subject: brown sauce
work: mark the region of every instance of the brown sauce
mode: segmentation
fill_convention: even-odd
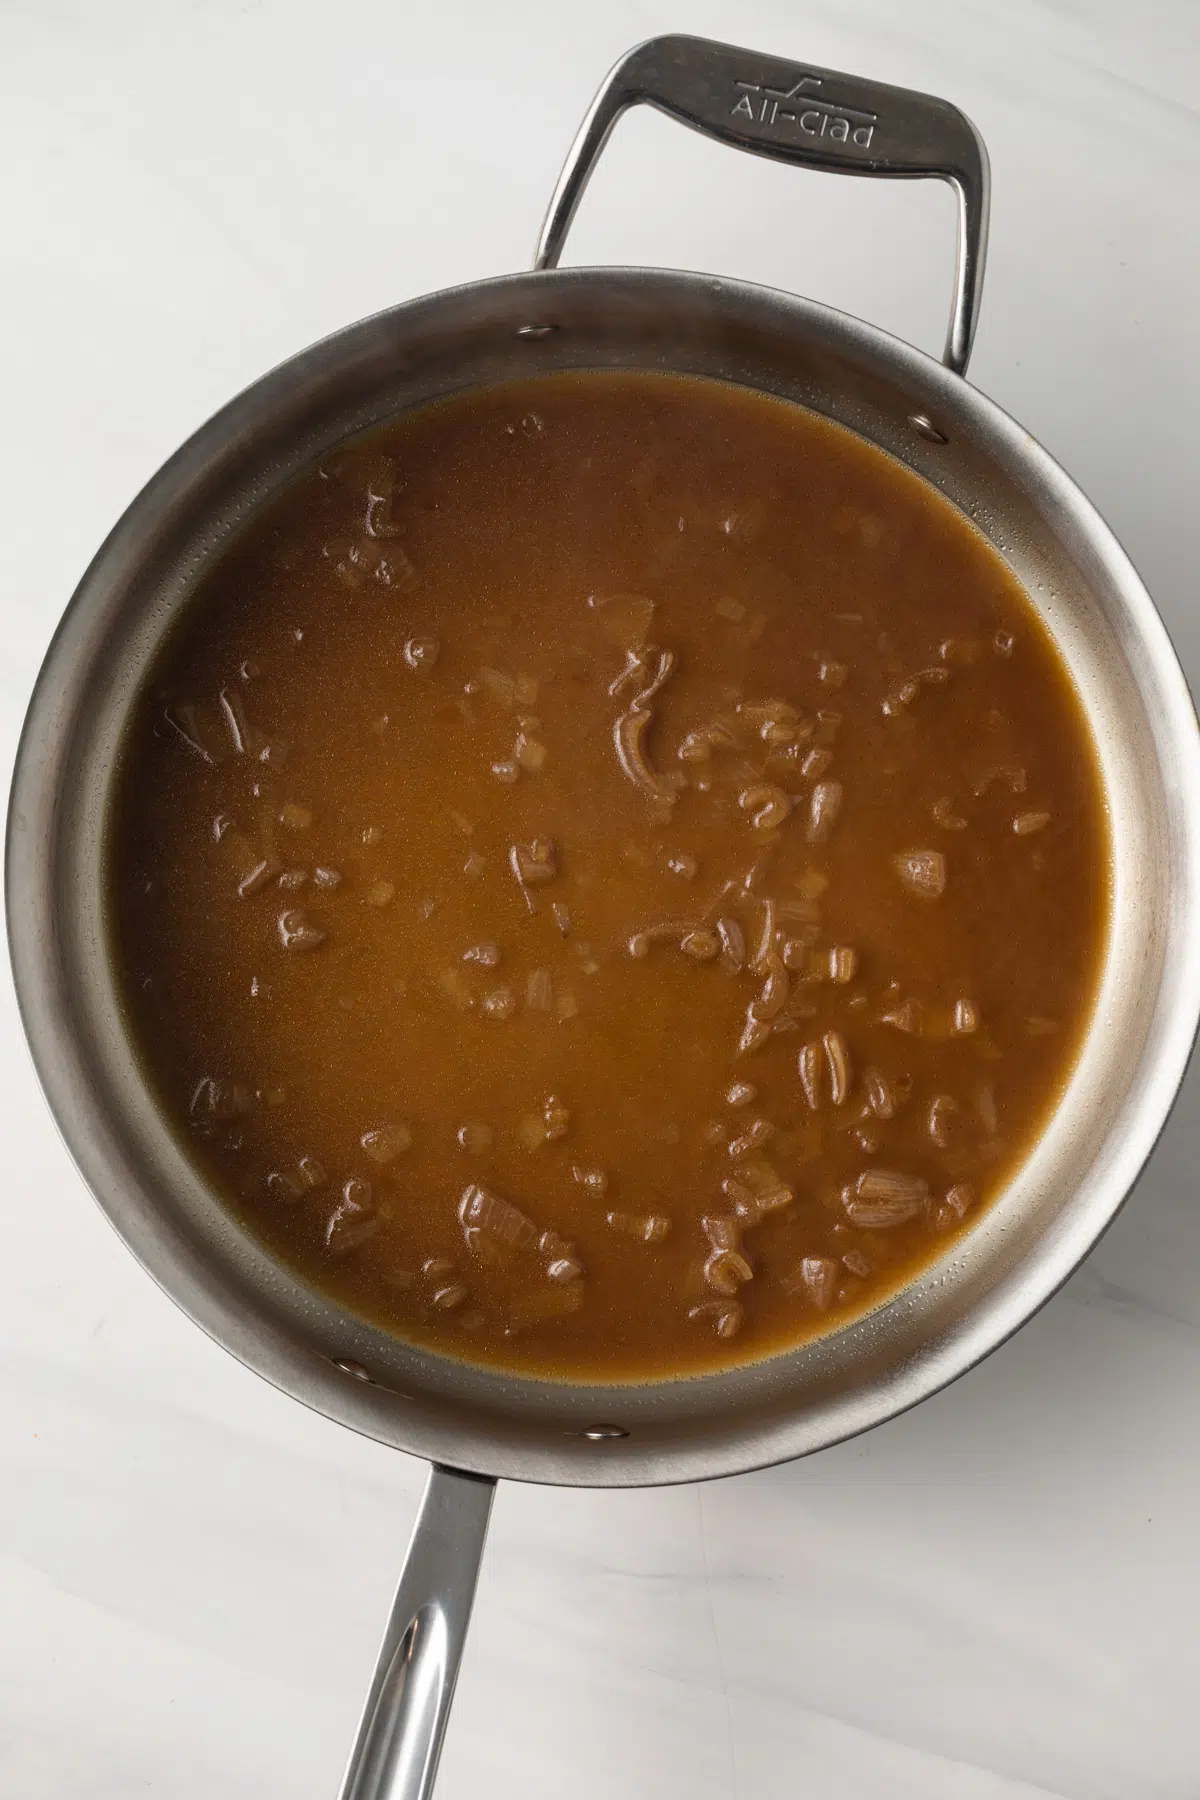
[[[624,1378],[696,1371],[765,1356],[857,1315],[915,1276],[976,1220],[1030,1150],[1064,1088],[1088,1022],[1107,935],[1110,844],[1098,766],[1080,703],[1051,639],[1003,561],[936,492],[866,443],[797,407],[715,382],[647,375],[577,373],[442,401],[331,455],[256,518],[208,576],[160,654],[129,727],[109,834],[111,935],[133,1033],[164,1112],[218,1193],[306,1279],[412,1342],[542,1376]]]

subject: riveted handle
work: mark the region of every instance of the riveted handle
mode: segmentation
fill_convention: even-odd
[[[430,1800],[466,1635],[495,1486],[493,1481],[437,1466],[430,1473],[339,1800]]]
[[[958,198],[958,239],[954,295],[943,360],[956,374],[966,373],[981,300],[989,210],[989,174],[986,150],[974,126],[957,107],[932,96],[692,37],[673,35],[651,39],[623,56],[602,85],[567,157],[545,219],[535,259],[534,269],[556,268],[576,210],[596,162],[617,120],[631,106],[646,103],[707,136],[756,154],[837,173],[896,178],[937,178],[950,182]]]

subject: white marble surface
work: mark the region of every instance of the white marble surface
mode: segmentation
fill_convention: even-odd
[[[4,170],[0,733],[5,772],[39,658],[73,584],[111,521],[177,441],[260,370],[341,323],[413,293],[523,264],[561,157],[598,77],[623,48],[656,30],[688,28],[947,94],[973,114],[990,144],[995,174],[994,247],[973,377],[1047,442],[1100,504],[1141,567],[1195,677],[1200,676],[1195,429],[1200,408],[1195,0],[829,0],[819,12],[777,0],[596,0],[592,6],[488,0],[6,0],[0,11],[0,129]],[[601,1800],[1191,1800],[1200,1790],[1195,1619],[1200,1601],[1200,1248],[1198,1091],[1193,1083],[1138,1194],[1107,1240],[1061,1296],[990,1363],[907,1418],[810,1462],[707,1488],[613,1495],[502,1489],[443,1769],[443,1800]],[[423,1477],[422,1467],[301,1411],[214,1349],[143,1277],[90,1202],[51,1129],[25,1057],[5,973],[0,1003],[0,1367],[0,1790],[8,1800],[324,1800],[333,1796]],[[569,259],[685,263],[808,291],[937,347],[949,283],[951,202],[937,188],[832,181],[733,156],[646,114],[623,123],[581,215]]]

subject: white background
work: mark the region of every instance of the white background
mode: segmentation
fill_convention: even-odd
[[[262,369],[349,320],[423,291],[524,265],[561,159],[600,75],[632,43],[659,30],[687,29],[947,95],[975,118],[992,150],[995,210],[987,298],[971,377],[1047,443],[1108,516],[1155,594],[1193,677],[1200,676],[1195,429],[1200,409],[1196,0],[830,0],[822,7],[779,0],[558,0],[0,0],[0,393],[0,751],[5,777],[28,692],[55,621],[92,551],[138,488],[184,436]],[[441,1800],[976,1800],[1193,1800],[1200,1789],[1196,1620],[1200,1597],[1200,1219],[1194,1176],[1200,1145],[1194,1082],[1131,1206],[1065,1293],[992,1361],[912,1415],[807,1463],[702,1489],[610,1495],[502,1488],[443,1768]],[[50,1127],[24,1053],[5,973],[0,1022],[0,1788],[6,1800],[333,1800],[423,1477],[423,1467],[301,1411],[209,1344],[141,1274],[89,1200]],[[812,294],[937,350],[949,296],[953,203],[936,185],[840,182],[733,155],[644,112],[622,123],[583,207],[566,261],[655,261],[731,273]]]

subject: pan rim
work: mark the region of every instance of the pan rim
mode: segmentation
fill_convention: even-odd
[[[473,297],[515,291],[541,306],[556,294],[601,278],[659,291],[755,304],[854,350],[884,358],[957,417],[970,416],[1065,509],[1115,583],[1155,673],[1183,767],[1181,785],[1189,893],[1200,889],[1200,741],[1190,695],[1169,638],[1148,594],[1108,526],[1058,464],[1002,409],[927,355],[831,308],[750,284],[688,271],[576,269],[504,276],[420,297],[343,329],[275,367],[228,403],[184,443],[136,496],[86,570],[50,642],[21,731],[10,794],[5,866],[8,936],[18,1007],[39,1081],[68,1152],[111,1224],[154,1280],[209,1336],[279,1388],[332,1419],[386,1443],[478,1474],[579,1486],[659,1485],[749,1471],[823,1448],[899,1414],[956,1379],[1002,1344],[1056,1293],[1120,1211],[1158,1140],[1187,1067],[1200,1014],[1200,946],[1179,938],[1172,986],[1160,998],[1165,1011],[1157,1063],[1106,1189],[1106,1198],[1033,1255],[946,1339],[929,1345],[891,1380],[879,1380],[859,1394],[857,1407],[840,1402],[825,1434],[806,1418],[778,1420],[750,1438],[693,1439],[646,1454],[630,1439],[545,1451],[529,1442],[514,1446],[482,1431],[465,1443],[459,1426],[451,1455],[443,1432],[406,1418],[377,1391],[253,1324],[248,1328],[214,1289],[182,1279],[160,1240],[147,1242],[141,1205],[121,1201],[119,1174],[106,1147],[86,1130],[72,1097],[75,1046],[50,994],[57,938],[47,905],[54,887],[50,860],[63,794],[41,782],[40,744],[66,727],[60,705],[74,630],[127,541],[172,495],[197,463],[235,439],[246,415],[362,333]],[[607,1386],[614,1406],[625,1387]]]

